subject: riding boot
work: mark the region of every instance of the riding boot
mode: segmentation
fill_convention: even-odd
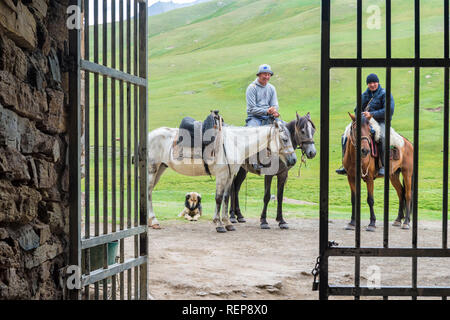
[[[342,159],[344,158],[346,146],[347,138],[343,136],[341,137],[342,155]],[[336,172],[338,174],[345,175],[347,174],[345,169],[342,165],[341,168],[337,169]]]

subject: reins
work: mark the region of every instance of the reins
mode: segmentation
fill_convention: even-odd
[[[355,148],[356,150],[357,146],[355,141],[356,139],[355,133],[353,129],[356,129],[356,122],[354,122],[351,127],[350,134],[350,141]],[[369,144],[370,149],[371,148],[370,152],[370,156],[372,156],[372,148],[373,142],[371,137],[369,136],[361,136],[361,141],[366,139]],[[367,166],[366,171],[364,174],[363,170],[361,165],[361,174],[362,178],[363,178],[367,177],[369,169],[369,166]]]

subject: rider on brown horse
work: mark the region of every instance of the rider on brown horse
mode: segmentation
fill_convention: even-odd
[[[371,116],[379,123],[381,131],[380,139],[381,143],[381,148],[379,148],[379,154],[381,159],[382,165],[379,169],[378,176],[384,176],[385,171],[384,168],[385,133],[385,123],[386,91],[381,86],[377,75],[372,73],[368,75],[366,82],[368,87],[366,91],[362,94],[361,99],[363,114],[367,117]],[[342,144],[342,157],[344,157],[345,149],[347,138],[343,136],[341,137]],[[394,100],[391,94],[390,103],[391,119],[394,112]],[[335,172],[344,175],[346,174],[346,170],[342,167]],[[355,112],[356,114],[356,107]]]

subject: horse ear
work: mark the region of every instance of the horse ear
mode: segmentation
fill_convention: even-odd
[[[296,110],[296,116],[297,122],[300,122],[300,117],[297,112]]]
[[[275,120],[274,123],[275,128],[279,128],[279,124],[278,120]]]
[[[197,196],[198,200],[198,203],[202,202],[201,201],[201,194],[198,194],[198,198]]]
[[[310,113],[309,111],[306,115],[306,117],[310,120],[311,119],[310,114]]]
[[[356,119],[354,115],[352,115],[349,111],[348,113],[353,122],[356,120],[354,119]]]
[[[187,201],[189,198],[190,200],[190,193],[187,193],[185,197]]]

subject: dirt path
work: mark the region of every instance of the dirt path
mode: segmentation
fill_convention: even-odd
[[[311,291],[312,281],[311,272],[318,254],[319,220],[313,219],[289,219],[290,230],[280,230],[274,221],[270,221],[272,230],[260,230],[258,219],[248,219],[247,223],[236,225],[237,231],[218,235],[211,222],[203,220],[198,222],[172,221],[163,221],[162,230],[150,230],[149,238],[150,260],[149,270],[151,295],[156,299],[318,299],[318,293]],[[366,285],[369,276],[374,268],[380,271],[381,285],[411,285],[411,258],[361,258],[361,285]],[[436,259],[420,258],[418,265],[418,285],[450,286],[450,264],[447,258]],[[354,258],[330,258],[330,284],[353,284]],[[421,221],[419,229],[419,247],[441,246],[441,221]],[[330,221],[330,240],[334,240],[344,246],[354,246],[354,232],[343,230],[345,220]],[[390,247],[410,247],[412,232],[390,227]],[[363,246],[382,246],[382,222],[378,222],[379,228],[375,233],[361,232]]]

